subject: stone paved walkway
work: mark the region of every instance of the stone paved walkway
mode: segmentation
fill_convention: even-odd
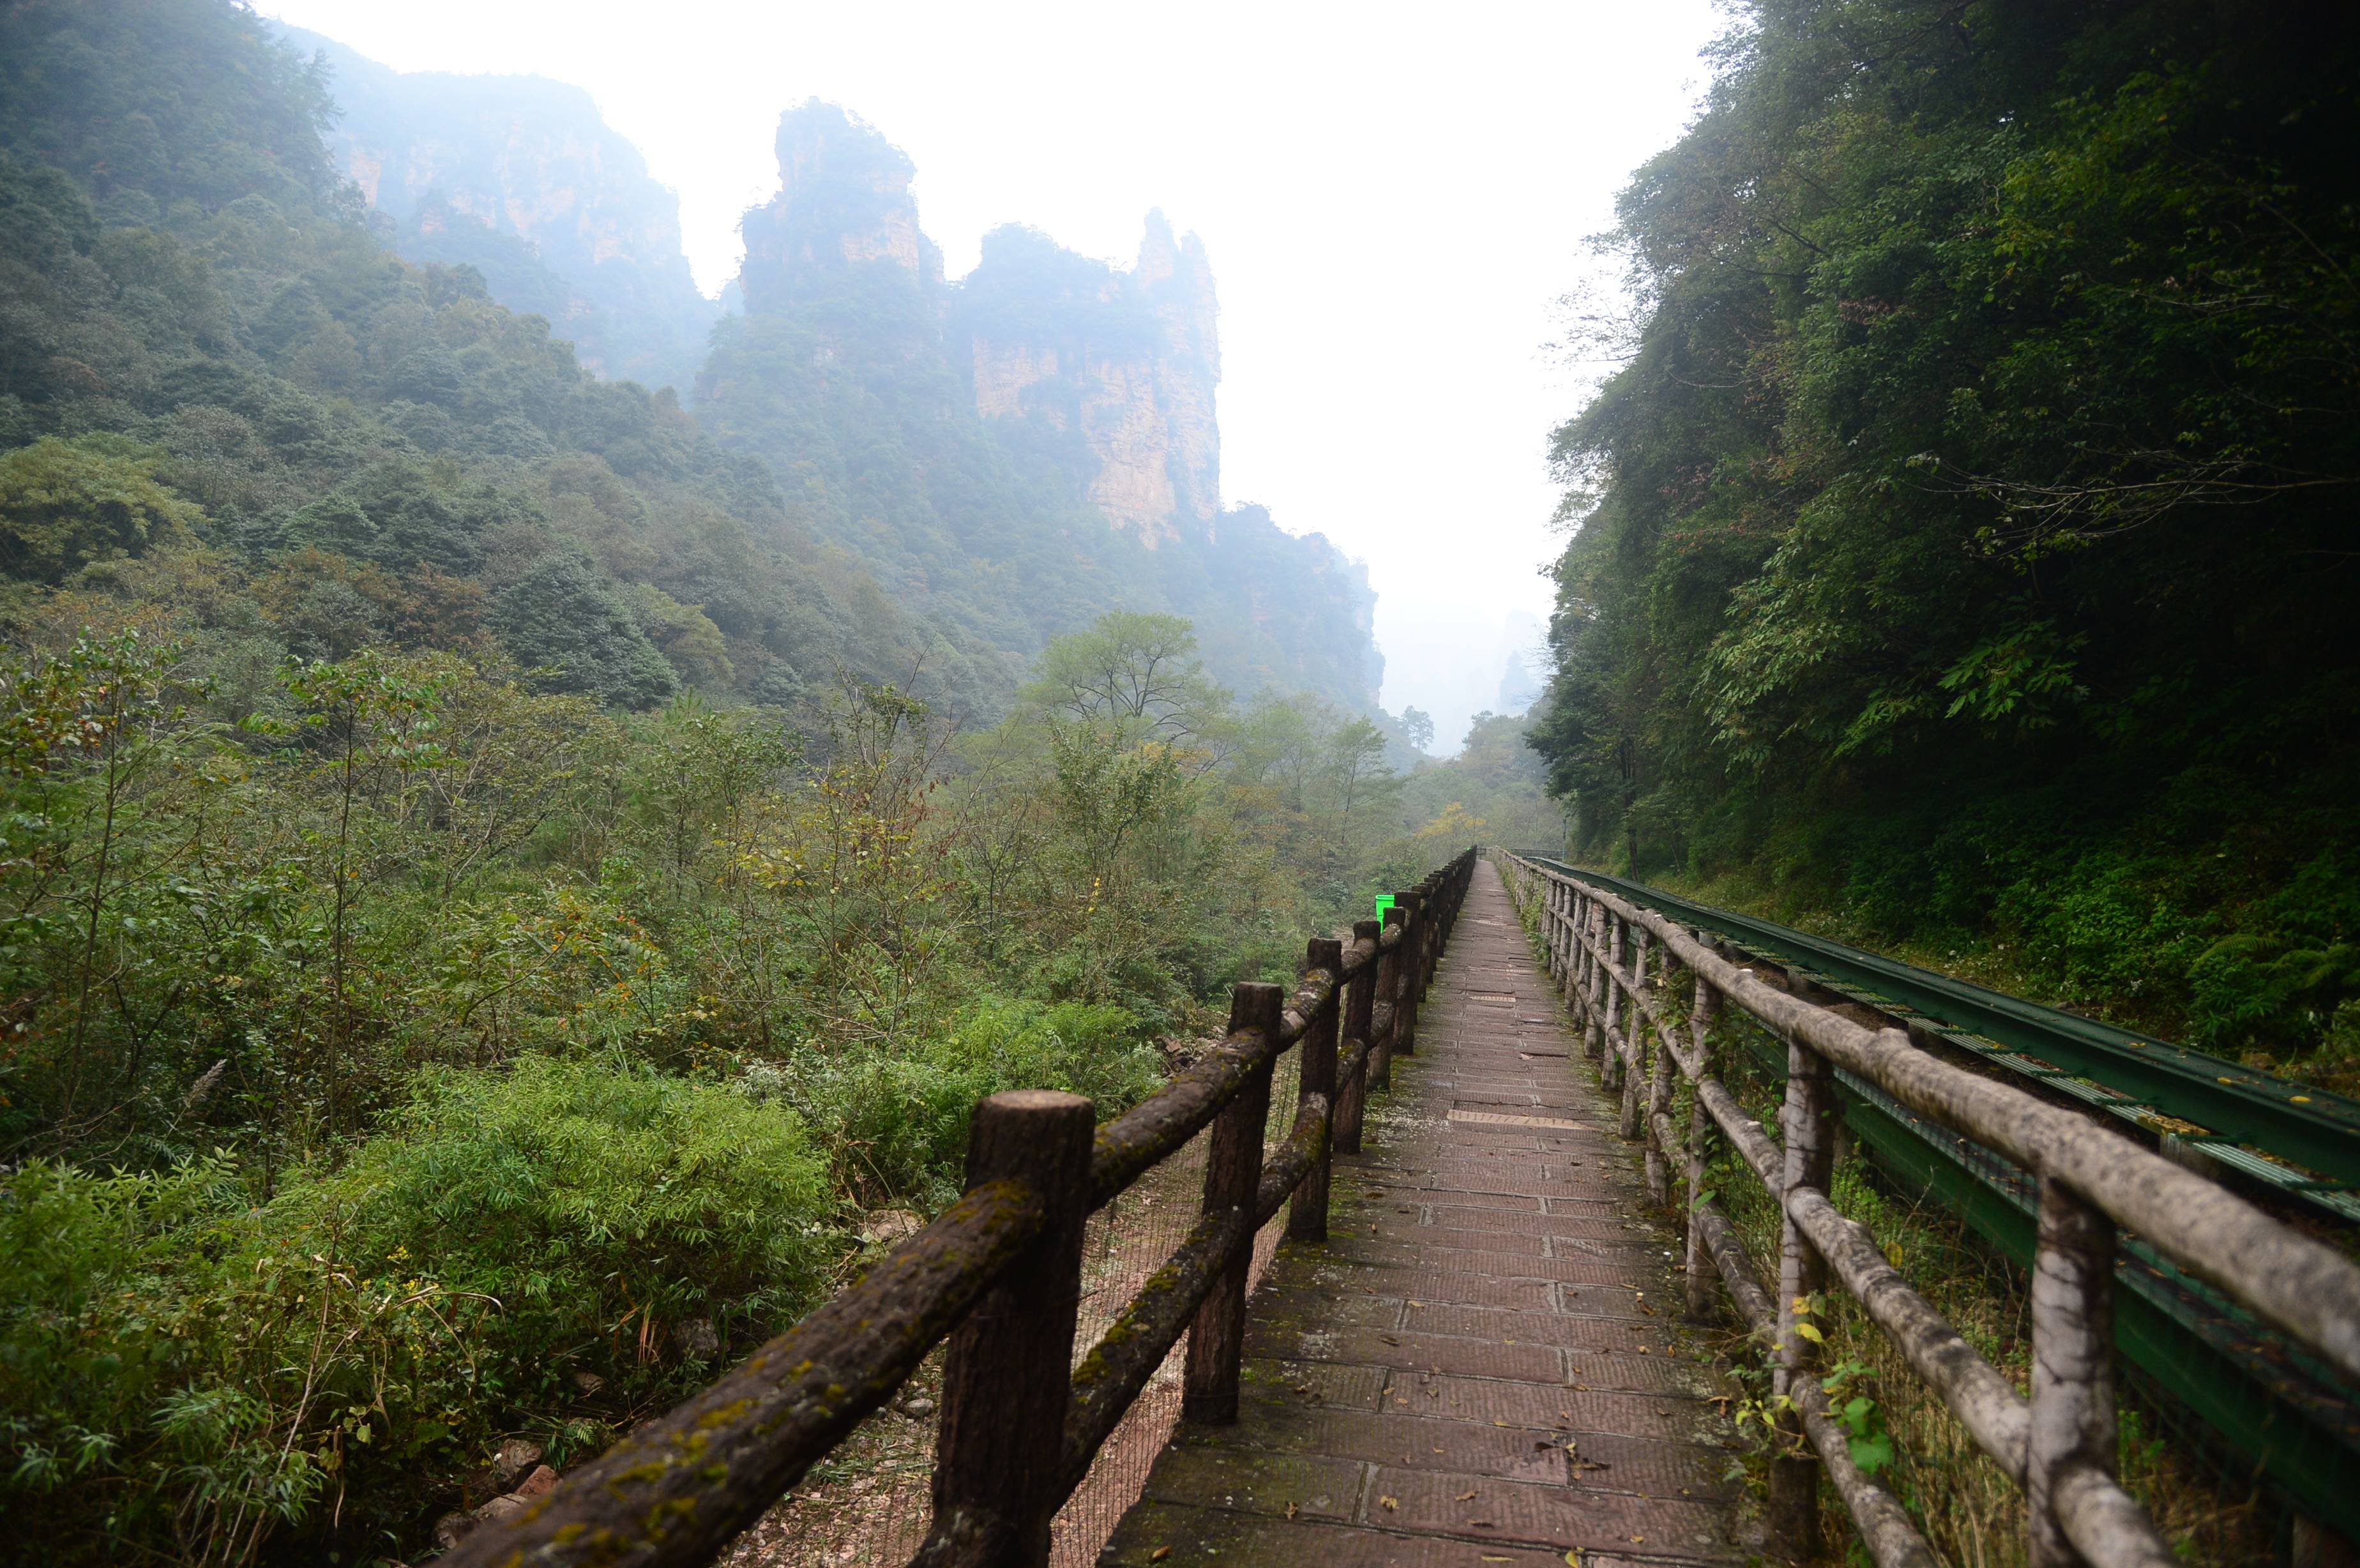
[[[1337,1160],[1329,1242],[1282,1247],[1251,1306],[1241,1421],[1228,1429],[1182,1425],[1099,1561],[1105,1564],[1315,1563],[1326,1568],[1563,1564],[1577,1547],[1582,1567],[1742,1559],[1731,1538],[1725,1473],[1732,1456],[1710,1361],[1680,1327],[1675,1239],[1645,1203],[1635,1149],[1624,1144],[1492,866],[1481,863],[1421,1018],[1419,1056],[1395,1062],[1393,1091],[1371,1098],[1363,1156]]]

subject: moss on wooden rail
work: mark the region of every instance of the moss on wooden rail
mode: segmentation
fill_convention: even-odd
[[[891,1394],[1042,1227],[1043,1211],[1032,1192],[1014,1182],[998,1182],[971,1191],[866,1274],[703,1393],[632,1433],[516,1517],[471,1534],[443,1561],[458,1568],[519,1568],[523,1565],[627,1565],[707,1561]]]

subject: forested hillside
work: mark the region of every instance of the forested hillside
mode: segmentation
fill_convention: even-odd
[[[589,376],[544,321],[496,303],[475,268],[406,262],[385,245],[321,138],[331,104],[321,72],[224,0],[94,0],[0,8],[0,1512],[33,1561],[233,1563],[415,1557],[442,1513],[485,1502],[488,1456],[519,1436],[569,1465],[777,1331],[859,1261],[879,1224],[955,1192],[968,1107],[1003,1085],[1063,1085],[1117,1107],[1150,1090],[1230,982],[1288,972],[1303,940],[1463,847],[1491,816],[1549,812],[1495,723],[1470,767],[1396,774],[1380,725],[1330,694],[1370,691],[1364,583],[1326,546],[1232,512],[1187,551],[1117,531],[1087,499],[1093,467],[1037,424],[994,435],[942,340],[927,282],[836,267],[722,335],[709,374],[718,441],[671,395]]]
[[[2127,3],[2049,7],[1918,0],[1769,0],[1749,11],[1721,48],[1721,74],[1695,126],[1631,182],[1616,233],[1641,308],[1606,393],[1556,436],[1573,538],[1557,567],[1557,672],[1535,739],[1575,811],[1577,850],[1648,877],[1718,879],[1723,893],[2343,1084],[2360,1077],[2360,749],[2356,749],[2355,501],[2360,495],[2360,166],[2355,166],[2355,24],[2348,6]]]

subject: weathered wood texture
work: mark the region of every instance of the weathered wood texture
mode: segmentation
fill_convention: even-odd
[[[1231,1425],[1182,1425],[1101,1560],[1106,1564],[1452,1564],[1561,1568],[1575,1549],[1584,1563],[1733,1562],[1745,1554],[1731,1532],[1725,1423],[1708,1347],[1683,1326],[1674,1235],[1640,1218],[1647,1209],[1637,1160],[1612,1135],[1617,1110],[1570,1057],[1574,1038],[1491,868],[1478,867],[1424,1010],[1420,1054],[1398,1063],[1392,1095],[1371,1103],[1360,1157],[1336,1159],[1328,1241],[1282,1245],[1251,1302],[1240,1415]]]
[[[1927,1561],[1924,1546],[1891,1498],[1852,1467],[1841,1430],[1829,1423],[1797,1307],[1835,1275],[1974,1437],[2026,1490],[2027,1552],[2035,1564],[2158,1564],[2170,1559],[2147,1516],[2115,1484],[2111,1305],[2114,1226],[2132,1228],[2171,1258],[2223,1289],[2349,1376],[2360,1372],[2360,1269],[2212,1183],[2113,1131],[2002,1083],[1966,1073],[1918,1048],[1900,1029],[1873,1029],[1807,996],[1774,987],[1664,918],[1577,878],[1504,855],[1499,857],[1568,972],[1590,977],[1568,991],[1591,1039],[1602,1041],[1603,1076],[1639,1072],[1653,1048],[1652,1086],[1675,1071],[1690,1082],[1694,1107],[1684,1139],[1655,1094],[1639,1127],[1665,1165],[1685,1168],[1691,1310],[1699,1310],[1697,1260],[1709,1257],[1748,1322],[1775,1328],[1783,1388],[1875,1560],[1888,1568]],[[2035,1380],[2029,1406],[1886,1262],[1868,1230],[1837,1212],[1828,1195],[1837,1067],[1875,1084],[1917,1113],[1972,1138],[2040,1177],[2042,1203],[2034,1287]],[[1790,1049],[1782,1143],[1774,1143],[1715,1078],[1704,1018],[1732,1006],[1754,1018]],[[1716,1131],[1781,1202],[1779,1295],[1771,1301],[1715,1203],[1700,1201],[1705,1140]],[[1625,964],[1624,931],[1640,931],[1695,977],[1692,1038],[1682,1043],[1648,992],[1644,947]],[[1807,1465],[1774,1460],[1768,1511],[1776,1548],[1798,1558],[1814,1549]]]
[[[1335,1098],[1342,994],[1343,944],[1332,938],[1314,938],[1307,943],[1306,973],[1332,975],[1324,1001],[1310,1019],[1302,1038],[1298,1074],[1298,1105],[1306,1105],[1315,1098],[1331,1104]],[[1326,1239],[1328,1219],[1329,1160],[1324,1151],[1292,1193],[1288,1236],[1303,1242]]]
[[[1040,1196],[1021,1182],[999,1181],[971,1192],[859,1280],[761,1349],[705,1392],[632,1433],[508,1521],[477,1530],[442,1561],[460,1568],[501,1564],[650,1564],[705,1563],[890,1395],[1043,1229],[1045,1213]]]
[[[1241,1255],[1224,1267],[1196,1312],[1188,1338],[1183,1402],[1185,1420],[1224,1423],[1236,1418],[1238,1372],[1245,1323],[1247,1262]],[[1209,1217],[1228,1213],[1250,1214],[1259,1185],[1272,1072],[1265,1063],[1214,1120],[1207,1160],[1202,1212]],[[1247,1030],[1276,1033],[1283,997],[1277,985],[1245,985],[1238,986],[1229,1026],[1232,1035]]]
[[[945,1366],[930,1534],[914,1561],[925,1568],[1006,1568],[1046,1560],[1051,1519],[1062,1497],[1041,1456],[1057,1453],[1065,1431],[1095,1119],[1092,1102],[1079,1095],[1032,1089],[994,1094],[977,1105],[971,1119],[966,1176],[970,1192],[1003,1180],[1025,1182],[1043,1203],[1043,1229],[997,1280],[951,1338]]]

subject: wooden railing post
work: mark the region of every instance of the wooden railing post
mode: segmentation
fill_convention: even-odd
[[[1572,960],[1572,948],[1566,928],[1569,913],[1570,889],[1543,873],[1544,885],[1549,888],[1555,899],[1549,931],[1551,947],[1557,957],[1557,964],[1552,972],[1552,978],[1557,985],[1562,999]]]
[[[1675,1065],[1670,1040],[1659,1036],[1655,1041],[1648,1083],[1644,1125],[1651,1132],[1669,1121]],[[1651,1193],[1658,1203],[1669,1203],[1671,1196],[1669,1161],[1672,1151],[1652,1138],[1647,1146],[1646,1178]],[[1668,991],[1674,980],[1671,954],[1666,950],[1661,962],[1662,978],[1656,988],[1659,993]]]
[[[1585,1054],[1601,1062],[1602,1082],[1607,1069],[1603,1014],[1603,977],[1596,953],[1587,945],[1582,955],[1585,967],[1583,985],[1587,1028]],[[1585,925],[1590,946],[1603,942],[1605,928],[1603,907],[1593,898],[1588,898]]]
[[[2088,1466],[2111,1478],[2116,1474],[2118,1445],[2113,1367],[2112,1282],[2114,1270],[2115,1225],[2108,1217],[2049,1176],[2040,1178],[2038,1244],[2031,1284],[2032,1360],[2027,1472],[2027,1560],[2032,1568],[2076,1568],[2085,1561],[2061,1530],[2055,1512],[2057,1483],[2070,1468]]]
[[[1816,1375],[1818,1342],[1798,1333],[1797,1325],[1807,1321],[1799,1308],[1825,1288],[1827,1266],[1787,1210],[1787,1198],[1799,1187],[1827,1192],[1832,1165],[1836,1103],[1831,1071],[1824,1060],[1800,1044],[1789,1044],[1786,1091],[1782,1119],[1784,1160],[1781,1202],[1781,1256],[1777,1323],[1779,1363],[1774,1387],[1787,1396],[1799,1381]],[[1799,1414],[1791,1408],[1780,1420],[1786,1436],[1785,1452],[1771,1460],[1766,1513],[1773,1550],[1797,1563],[1809,1560],[1817,1552],[1819,1466],[1805,1439]]]
[[[1415,1056],[1416,1049],[1416,1017],[1418,1001],[1421,996],[1419,946],[1423,942],[1426,925],[1423,890],[1415,888],[1403,897],[1398,907],[1404,910],[1403,937],[1397,957],[1395,1007],[1393,1054],[1399,1057]]]
[[[1360,1150],[1366,1099],[1376,1065],[1377,1043],[1371,1037],[1379,966],[1376,945],[1383,928],[1372,920],[1357,921],[1352,929],[1355,945],[1365,942],[1371,946],[1369,960],[1361,965],[1349,985],[1343,1007],[1341,1031],[1343,1040],[1364,1042],[1360,1068],[1349,1082],[1339,1083],[1332,1144],[1335,1152],[1357,1155]]]
[[[1371,1088],[1391,1088],[1390,1067],[1403,1027],[1400,1001],[1401,945],[1405,942],[1407,912],[1399,899],[1385,910],[1382,928],[1401,930],[1394,949],[1389,953],[1381,949],[1375,999],[1391,1007],[1383,1040],[1375,1042],[1369,1079]]]
[[[1182,1414],[1187,1421],[1232,1425],[1238,1418],[1239,1379],[1251,1249],[1229,1267],[1193,1318],[1185,1363]],[[1207,1214],[1252,1207],[1260,1181],[1271,1091],[1272,1066],[1266,1059],[1217,1116],[1211,1127],[1202,1206]],[[1260,1030],[1266,1040],[1277,1040],[1285,996],[1278,985],[1248,982],[1235,987],[1229,1031]]]
[[[972,1116],[966,1169],[967,1190],[1004,1179],[1022,1181],[1041,1196],[1048,1217],[1043,1232],[1008,1268],[950,1340],[945,1358],[933,1497],[934,1516],[929,1537],[914,1561],[930,1568],[1040,1568],[1048,1562],[1051,1520],[1059,1498],[1054,1489],[1067,1409],[1095,1119],[1090,1100],[1060,1092],[1028,1090],[998,1094],[978,1103]]]
[[[1300,1043],[1298,1108],[1316,1094],[1327,1102],[1330,1135],[1320,1154],[1292,1195],[1287,1235],[1295,1241],[1324,1241],[1328,1235],[1328,1201],[1337,1090],[1338,1029],[1343,996],[1341,942],[1332,938],[1312,938],[1307,942],[1306,972],[1326,971],[1333,982],[1327,1000],[1307,1022]]]
[[[1554,881],[1545,881],[1543,885],[1543,908],[1540,924],[1548,976],[1554,983],[1560,977],[1562,971],[1562,953],[1558,925],[1560,889]]]
[[[1604,1050],[1602,1081],[1607,1089],[1619,1091],[1623,1082],[1623,1059],[1622,1039],[1622,975],[1626,956],[1627,927],[1620,916],[1608,915],[1609,938],[1607,972],[1601,976],[1604,988]]]
[[[1712,1316],[1717,1273],[1703,1236],[1699,1209],[1706,1186],[1706,1171],[1716,1130],[1700,1087],[1705,1079],[1717,1076],[1709,1036],[1719,1004],[1719,992],[1699,973],[1696,977],[1690,1020],[1692,1044],[1699,1071],[1692,1095],[1686,1154],[1686,1311],[1691,1322],[1705,1322]]]
[[[1622,1137],[1644,1140],[1646,1129],[1642,1120],[1642,1094],[1647,1075],[1647,1042],[1650,1031],[1642,999],[1650,987],[1648,971],[1650,953],[1649,931],[1633,922],[1628,928],[1632,988],[1624,1023],[1624,1070],[1621,1086],[1620,1121]]]
[[[1450,877],[1438,872],[1428,878],[1429,898],[1437,918],[1432,920],[1426,939],[1423,945],[1423,977],[1421,999],[1431,985],[1453,912],[1450,897]]]

